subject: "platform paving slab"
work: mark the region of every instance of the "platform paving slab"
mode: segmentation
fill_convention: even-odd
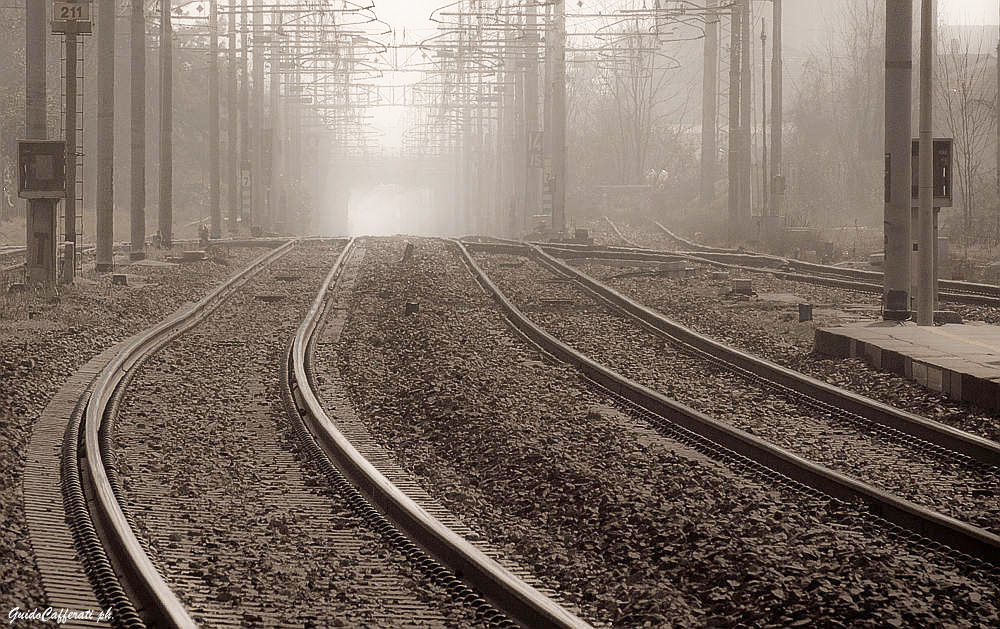
[[[878,369],[895,373],[954,399],[968,402],[987,409],[1000,409],[1000,326],[973,323],[918,326],[910,322],[879,322],[859,323],[816,329],[814,346],[816,353],[843,358],[852,357],[862,359]]]

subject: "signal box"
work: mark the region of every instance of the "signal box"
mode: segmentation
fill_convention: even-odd
[[[47,198],[56,199],[65,198],[66,182],[65,168],[66,156],[65,141],[45,140],[18,140],[18,197],[29,199]]]
[[[934,138],[933,143],[933,207],[941,208],[953,206],[952,180],[953,138]],[[911,146],[912,159],[911,164],[912,173],[911,186],[912,207],[919,207],[919,139],[913,139]]]

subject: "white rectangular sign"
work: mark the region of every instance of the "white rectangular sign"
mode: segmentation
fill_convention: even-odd
[[[90,2],[53,1],[53,19],[59,21],[90,21]]]

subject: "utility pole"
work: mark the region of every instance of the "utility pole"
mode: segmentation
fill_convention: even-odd
[[[527,138],[527,153],[523,156],[526,166],[525,171],[524,192],[526,221],[524,227],[531,229],[533,215],[539,214],[540,207],[541,163],[538,109],[539,54],[538,47],[538,10],[536,4],[529,4],[526,8],[527,13],[525,26],[526,50],[526,77],[524,94],[525,112],[525,123]]]
[[[741,80],[740,84],[741,92],[740,100],[741,110],[741,146],[739,172],[741,184],[740,207],[740,224],[745,231],[749,227],[751,214],[752,200],[751,170],[752,156],[751,116],[752,110],[751,90],[752,86],[751,49],[751,7],[750,0],[742,0],[741,41]]]
[[[264,168],[264,65],[263,0],[253,0],[253,81],[254,97],[253,120],[253,153],[251,173],[251,207],[254,214],[254,226],[269,227],[265,209]]]
[[[485,93],[482,66],[477,73],[477,100],[478,106],[476,120],[476,133],[478,153],[476,163],[476,210],[473,215],[475,223],[471,226],[473,233],[480,234],[490,233],[487,216],[491,213],[489,200],[485,192],[487,188],[488,174],[489,170],[487,164],[488,149],[484,137],[484,111],[483,106]],[[477,37],[482,40],[482,32],[481,27],[477,32]],[[483,6],[479,2],[477,8],[481,11]]]
[[[470,166],[471,162],[471,143],[472,139],[470,94],[469,87],[469,72],[472,65],[470,61],[471,46],[465,20],[465,16],[463,12],[459,17],[459,35],[456,79],[459,103],[461,108],[460,163],[460,206],[457,217],[456,229],[459,235],[466,231],[471,223],[471,215],[474,211],[471,195],[472,170]]]
[[[740,225],[740,213],[741,183],[739,166],[741,157],[740,143],[742,138],[740,115],[741,110],[740,103],[741,90],[740,85],[740,43],[742,8],[734,2],[731,6],[730,46],[728,142],[728,192],[729,240],[734,243],[742,233]]]
[[[131,24],[130,47],[131,80],[130,103],[131,112],[130,129],[130,170],[131,174],[130,195],[131,200],[130,215],[130,261],[145,259],[145,180],[146,88],[146,39],[144,5],[144,0],[131,0]]]
[[[567,177],[566,133],[566,23],[565,0],[558,0],[554,7],[554,42],[552,113],[552,194],[553,198],[552,229],[558,235],[566,231],[566,199]]]
[[[240,132],[240,193],[239,197],[241,224],[244,229],[248,229],[251,223],[252,210],[252,178],[260,174],[251,168],[251,148],[254,139],[251,135],[250,116],[249,35],[248,17],[249,13],[247,0],[241,0],[240,30],[241,34],[241,77],[239,115],[241,127]],[[250,184],[251,194],[247,194],[243,177],[243,172],[250,173],[251,180]],[[245,204],[244,199],[248,197],[251,199],[250,203]]]
[[[934,324],[934,249],[936,244],[934,234],[933,183],[933,96],[934,30],[937,23],[934,0],[922,0],[921,9],[920,101],[919,120],[919,236],[918,259],[917,322],[919,326],[929,326]]]
[[[884,214],[884,268],[883,319],[888,320],[905,320],[910,316],[911,182],[912,18],[912,0],[886,0],[885,115],[885,134],[886,188]]]
[[[285,159],[286,181],[286,197],[290,188],[295,192],[294,205],[289,205],[286,198],[286,212],[294,210],[296,218],[291,232],[301,234],[308,233],[308,223],[301,192],[303,179],[302,142],[303,133],[302,98],[302,81],[301,64],[298,56],[302,49],[302,28],[295,27],[294,66],[291,77],[286,84],[286,111],[290,117],[287,126],[290,146]]]
[[[211,229],[210,233],[211,237],[216,239],[221,237],[220,177],[220,124],[218,38],[218,11],[217,0],[210,0],[209,5],[209,160],[209,192]]]
[[[762,224],[765,216],[770,216],[768,194],[769,185],[768,176],[767,118],[766,60],[766,24],[765,19],[761,17],[761,91],[762,113],[761,131],[762,157],[762,182],[761,193],[762,203],[761,208]]]
[[[235,4],[231,1],[229,6],[227,63],[228,77],[227,103],[228,107],[227,118],[228,189],[228,207],[229,233],[236,233],[239,202],[239,185],[240,181],[239,164],[239,149],[238,132],[239,112],[236,47],[236,17],[233,10]]]
[[[515,115],[514,74],[516,70],[513,59],[513,37],[508,29],[506,36],[503,55],[502,80],[501,131],[499,138],[501,165],[500,223],[501,231],[508,236],[517,238],[514,209],[516,205],[514,197],[515,180],[514,175],[516,158],[513,150],[515,134]]]
[[[72,284],[75,276],[76,224],[77,132],[77,86],[78,36],[74,26],[67,28],[65,36],[65,124],[64,135],[66,143],[66,194],[64,200],[64,241],[73,245],[64,249],[64,257],[62,271],[62,283]]]
[[[773,0],[773,40],[771,69],[772,97],[771,146],[772,165],[771,170],[771,198],[770,209],[772,217],[779,217],[783,215],[784,191],[784,184],[782,160],[783,103],[782,19],[782,0]],[[773,228],[779,227],[776,220]]]
[[[99,0],[97,25],[98,53],[97,133],[96,232],[97,247],[96,272],[111,272],[114,267],[113,251],[114,227],[114,109],[115,92],[114,87],[115,67],[116,0]]]
[[[513,162],[514,168],[512,175],[514,206],[514,227],[515,237],[520,237],[525,233],[527,208],[525,194],[525,185],[528,169],[527,159],[528,151],[528,136],[526,124],[526,101],[525,97],[526,77],[526,62],[523,36],[518,38],[513,56],[514,126]],[[523,17],[519,12],[515,20],[515,32],[524,33]]]
[[[271,53],[270,102],[271,133],[270,178],[270,189],[268,197],[270,223],[273,230],[284,231],[284,210],[282,200],[282,192],[283,176],[281,171],[282,139],[281,131],[282,121],[280,98],[280,70],[281,60],[279,35],[282,25],[282,14],[280,10],[275,10],[272,14]]]
[[[161,0],[160,24],[160,62],[161,68],[160,135],[159,212],[159,228],[162,249],[172,248],[172,226],[173,222],[172,209],[172,69],[172,31],[170,2]]]
[[[703,83],[701,154],[701,200],[704,205],[709,205],[714,197],[714,184],[716,176],[717,158],[718,75],[719,17],[716,11],[719,0],[706,0]]]
[[[46,119],[46,51],[45,45],[46,27],[46,3],[35,0],[25,0],[26,19],[25,24],[25,139],[45,140],[47,136]],[[57,252],[56,199],[27,199],[25,275],[27,282],[51,286],[56,282]]]
[[[496,142],[497,160],[496,195],[498,202],[496,211],[493,217],[492,226],[497,234],[510,236],[510,223],[507,216],[508,202],[508,189],[507,180],[509,176],[507,149],[507,138],[510,127],[510,112],[512,101],[510,91],[506,84],[509,74],[509,52],[511,41],[510,32],[506,31],[503,49],[503,61],[497,69],[498,103],[498,117]]]

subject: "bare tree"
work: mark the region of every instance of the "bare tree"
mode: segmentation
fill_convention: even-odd
[[[993,61],[982,49],[982,40],[975,46],[967,36],[964,41],[959,39],[943,42],[945,46],[939,47],[936,87],[939,109],[948,133],[954,138],[954,165],[958,196],[962,209],[962,231],[966,247],[974,240],[974,233],[987,233],[992,228],[994,243],[1000,236],[1000,215],[993,226],[977,225],[977,212],[981,189],[987,185],[987,158],[992,148],[992,131],[995,127],[995,87],[991,84]]]
[[[658,33],[638,18],[607,36],[607,42],[598,65],[600,80],[606,94],[613,99],[614,105],[609,112],[614,118],[617,141],[614,145],[620,182],[633,184],[641,182],[646,169],[655,127],[665,117],[672,117],[677,114],[668,104],[671,99],[664,95],[664,88],[668,80],[680,66],[677,61],[662,51]],[[680,108],[687,108],[685,101]]]
[[[786,208],[791,221],[804,225],[824,223],[829,224],[855,219],[874,224],[880,214],[884,93],[882,89],[884,52],[884,12],[877,0],[839,3],[830,15],[827,30],[829,34],[819,49],[810,55],[798,82],[793,84],[794,103],[789,118],[793,129],[788,138],[789,187]]]

